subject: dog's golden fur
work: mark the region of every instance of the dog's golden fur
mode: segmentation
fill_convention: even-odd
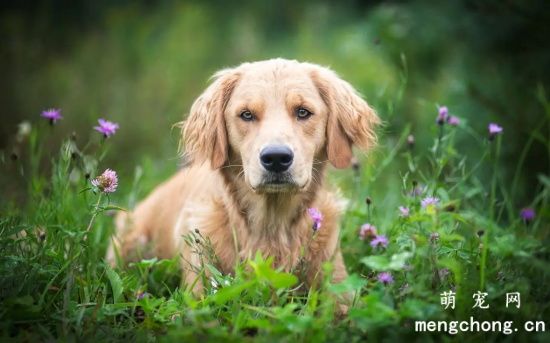
[[[107,257],[114,264],[117,255],[126,261],[149,254],[169,259],[179,253],[182,259],[183,279],[187,285],[195,285],[195,291],[201,291],[195,271],[199,263],[198,257],[183,242],[183,237],[196,229],[211,242],[223,272],[231,273],[236,261],[252,257],[258,250],[265,256],[273,256],[276,266],[291,272],[303,264],[303,282],[311,285],[319,275],[322,262],[332,260],[334,265],[333,282],[339,282],[347,276],[339,245],[339,214],[343,208],[343,201],[322,184],[327,162],[338,168],[349,167],[353,144],[366,151],[376,143],[374,129],[379,120],[375,113],[350,85],[329,69],[312,64],[280,59],[275,59],[242,65],[216,73],[213,82],[195,102],[183,128],[183,148],[189,165],[158,187],[130,213],[119,214],[116,221],[117,231]],[[259,162],[259,151],[272,142],[290,146],[294,154],[294,161],[289,173],[293,182],[282,186],[265,184],[265,171]],[[309,207],[317,208],[324,216],[320,229],[312,240],[312,220],[307,213]],[[296,109],[304,107],[313,114],[305,120],[297,120]],[[244,109],[255,115],[254,121],[243,121],[240,115]]]

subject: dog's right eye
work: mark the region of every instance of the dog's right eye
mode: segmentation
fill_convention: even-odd
[[[245,110],[240,113],[240,118],[245,121],[253,121],[255,118],[251,111]]]

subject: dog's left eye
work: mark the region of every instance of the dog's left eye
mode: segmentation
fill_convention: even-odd
[[[300,107],[296,109],[295,114],[296,112],[296,116],[299,120],[303,120],[309,118],[313,113],[306,109],[302,107]]]
[[[240,118],[245,121],[252,121],[256,118],[255,117],[252,113],[252,112],[247,110],[243,110],[240,114]]]

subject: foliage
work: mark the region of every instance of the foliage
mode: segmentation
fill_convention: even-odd
[[[0,4],[0,31],[4,40],[0,47],[0,100],[3,112],[0,139],[0,340],[37,341],[176,341],[364,341],[451,341],[548,341],[548,334],[523,332],[523,322],[549,319],[549,272],[550,104],[546,95],[549,84],[548,12],[546,1],[415,1],[401,2],[249,1],[105,1],[62,3],[48,0],[39,2],[8,2]],[[103,261],[117,211],[133,208],[150,190],[176,170],[178,130],[174,128],[216,70],[243,62],[282,56],[330,66],[361,92],[385,123],[378,148],[347,171],[330,170],[328,179],[350,201],[341,221],[341,242],[350,277],[340,285],[325,281],[304,294],[294,276],[271,268],[270,261],[257,258],[237,265],[234,275],[222,275],[213,264],[202,266],[212,274],[203,298],[196,298],[181,284],[177,260],[144,259],[124,269],[110,267]],[[414,332],[415,320],[468,320],[471,315],[480,320],[512,320],[519,331],[508,335],[484,332],[451,334]],[[115,193],[103,194],[89,182],[108,167],[119,172],[119,186]],[[388,247],[371,247],[369,238],[360,239],[360,227],[368,222],[389,239]],[[100,117],[120,123],[120,130],[107,140],[92,129]],[[437,107],[444,104],[461,120],[458,126],[436,124]],[[339,297],[349,292],[356,294],[347,316],[339,317],[334,310]],[[52,126],[37,114],[50,106],[62,109],[63,119]],[[490,310],[472,309],[476,291],[487,291]],[[439,295],[452,290],[457,293],[455,310],[444,309]],[[505,306],[505,293],[521,292],[521,309]],[[492,120],[505,128],[503,134],[488,140],[487,126]],[[534,220],[521,219],[521,208],[535,209]],[[422,207],[422,200],[428,196],[440,199],[435,206]],[[409,216],[403,216],[398,206],[409,208]]]
[[[515,185],[505,184],[501,176],[499,149],[507,139],[506,131],[491,138],[486,133],[472,130],[464,120],[457,126],[436,123],[434,114],[432,146],[412,145],[407,127],[397,142],[388,142],[383,135],[381,148],[371,156],[369,163],[362,161],[351,170],[330,175],[331,180],[342,188],[344,194],[353,196],[342,221],[342,247],[351,276],[340,284],[333,284],[326,278],[319,287],[300,292],[296,276],[272,268],[272,260],[257,256],[236,266],[234,275],[225,275],[209,264],[202,267],[210,273],[204,296],[197,298],[180,282],[177,260],[141,260],[125,269],[111,268],[103,260],[111,232],[113,212],[123,210],[110,195],[90,186],[90,179],[99,171],[113,138],[93,140],[82,148],[70,138],[62,144],[59,155],[50,160],[51,172],[37,168],[46,157],[41,154],[41,147],[63,122],[47,127],[35,123],[27,138],[30,162],[10,161],[23,169],[30,200],[24,208],[7,207],[0,221],[0,293],[0,335],[4,338],[23,340],[106,340],[171,341],[175,340],[338,341],[413,339],[424,341],[437,339],[439,334],[451,340],[452,334],[414,333],[414,320],[465,320],[472,316],[479,320],[512,320],[519,329],[525,320],[544,320],[548,318],[548,206],[550,183],[548,175],[538,175],[541,190],[529,206],[537,211],[534,219],[522,219],[513,201]],[[527,333],[521,330],[510,335],[481,332],[457,334],[471,341],[510,339],[549,339],[544,333]],[[121,184],[133,185],[123,194],[118,194],[118,202],[136,203],[143,174],[153,167],[145,162],[135,173],[134,181],[122,179]],[[359,239],[359,227],[368,222],[389,238],[388,247],[371,247],[368,238]],[[459,136],[467,136],[479,143],[483,159],[471,161],[456,143]],[[347,316],[340,317],[335,310],[338,299],[344,293],[356,294]],[[472,293],[486,290],[490,310],[473,309]],[[521,309],[504,307],[505,292],[521,292]],[[457,293],[455,310],[440,305],[440,294],[451,290]],[[478,171],[489,169],[492,175],[490,183],[480,182]],[[392,181],[383,188],[373,188],[383,174]],[[197,236],[190,240],[203,247],[208,246],[208,240]],[[381,283],[380,272],[391,272],[392,281]],[[430,195],[440,200],[428,206],[421,201]],[[407,206],[408,214],[400,213],[397,206]],[[331,264],[325,263],[324,268],[330,272]],[[364,204],[365,195],[369,195],[368,205]],[[521,172],[521,159],[516,170]]]

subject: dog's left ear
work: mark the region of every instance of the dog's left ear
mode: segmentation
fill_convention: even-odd
[[[332,165],[337,168],[344,168],[349,167],[352,157],[352,144],[365,151],[376,145],[375,127],[380,123],[380,119],[375,112],[350,84],[340,78],[332,71],[323,67],[312,65],[311,77],[329,110],[326,135],[327,135],[326,150],[328,158]]]
[[[233,69],[226,69],[216,73],[213,77],[214,81],[197,99],[193,104],[190,112],[183,125],[183,132],[182,147],[184,152],[184,156],[192,163],[201,163],[209,160],[213,170],[223,166],[227,160],[228,152],[227,134],[224,116],[224,111],[232,93],[241,75]]]

